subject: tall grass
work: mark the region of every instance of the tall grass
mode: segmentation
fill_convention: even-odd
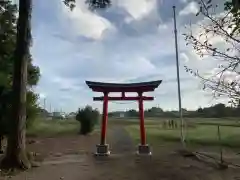
[[[34,123],[27,131],[27,136],[32,136],[37,137],[35,136],[49,137],[59,135],[67,135],[76,134],[79,132],[80,124],[75,120],[59,120],[61,119],[51,120],[39,119],[34,122]]]
[[[219,141],[217,133],[217,125],[204,123],[206,124],[202,125],[201,122],[204,120],[198,121],[195,120],[194,126],[186,128],[186,142],[192,145],[209,145],[213,146],[220,145],[230,147],[240,147],[240,128],[237,124],[236,127],[233,122],[228,122],[224,121],[214,122],[216,124],[220,124],[221,137],[221,141]],[[161,141],[170,142],[180,142],[180,129],[166,129],[162,128],[161,122],[155,120],[155,125],[151,120],[150,124],[146,119],[146,128],[147,138],[149,143],[156,143]],[[134,140],[138,141],[140,140],[139,127],[136,120],[136,123],[131,122],[130,124],[125,126],[125,127]],[[228,123],[231,123],[231,126],[228,126]]]

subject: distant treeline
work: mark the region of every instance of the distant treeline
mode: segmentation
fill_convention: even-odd
[[[200,108],[194,111],[190,111],[186,109],[182,109],[183,115],[185,117],[196,117],[213,118],[232,117],[240,117],[240,106],[236,107],[232,107],[224,106],[226,105],[220,103],[210,107]],[[179,117],[179,115],[178,111],[165,111],[162,109],[158,107],[152,107],[151,109],[145,110],[145,117],[170,117],[174,118],[175,117]],[[138,117],[139,115],[137,110],[131,109],[131,110],[123,112],[111,112],[109,113],[109,117]]]

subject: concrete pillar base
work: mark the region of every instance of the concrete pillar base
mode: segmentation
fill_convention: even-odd
[[[137,155],[152,155],[151,151],[150,146],[146,144],[147,145],[139,145],[138,148]]]
[[[102,145],[98,144],[100,145],[96,145],[97,149],[97,153],[96,151],[95,156],[109,156],[110,155],[109,146],[108,144]]]

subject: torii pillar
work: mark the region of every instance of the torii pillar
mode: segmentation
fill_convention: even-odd
[[[151,155],[151,153],[150,148],[148,144],[146,144],[146,136],[144,120],[144,112],[143,101],[150,101],[155,99],[152,97],[143,96],[143,93],[153,91],[160,85],[162,81],[160,79],[159,81],[155,81],[140,83],[123,84],[113,83],[106,83],[96,82],[86,81],[86,84],[95,92],[101,92],[105,95],[102,97],[94,97],[93,100],[96,101],[103,101],[102,126],[101,124],[101,135],[100,144],[97,145],[97,152],[94,154],[101,156],[108,156],[110,153],[109,149],[109,145],[106,142],[107,123],[108,119],[108,101],[138,101],[139,108],[140,126],[140,135],[141,141],[138,147],[138,149],[137,154],[142,155]],[[110,97],[108,96],[110,92],[121,92],[121,96],[119,97]],[[127,92],[137,92],[139,96],[131,97],[126,97],[125,94]]]

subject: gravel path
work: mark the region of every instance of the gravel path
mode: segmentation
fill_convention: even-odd
[[[94,159],[96,172],[96,179],[101,180],[105,179],[112,180],[144,180],[148,179],[148,172],[144,171],[145,166],[142,162],[141,158],[136,157],[135,153],[136,149],[136,146],[126,130],[125,130],[123,126],[115,126],[110,129],[109,130],[107,139],[110,146],[111,155],[108,157],[98,157]],[[152,158],[147,158],[148,161]]]
[[[135,146],[131,138],[128,133],[123,127],[119,126],[118,127],[114,127],[110,132],[110,138],[109,136],[111,150],[113,154],[132,154],[135,150]]]

